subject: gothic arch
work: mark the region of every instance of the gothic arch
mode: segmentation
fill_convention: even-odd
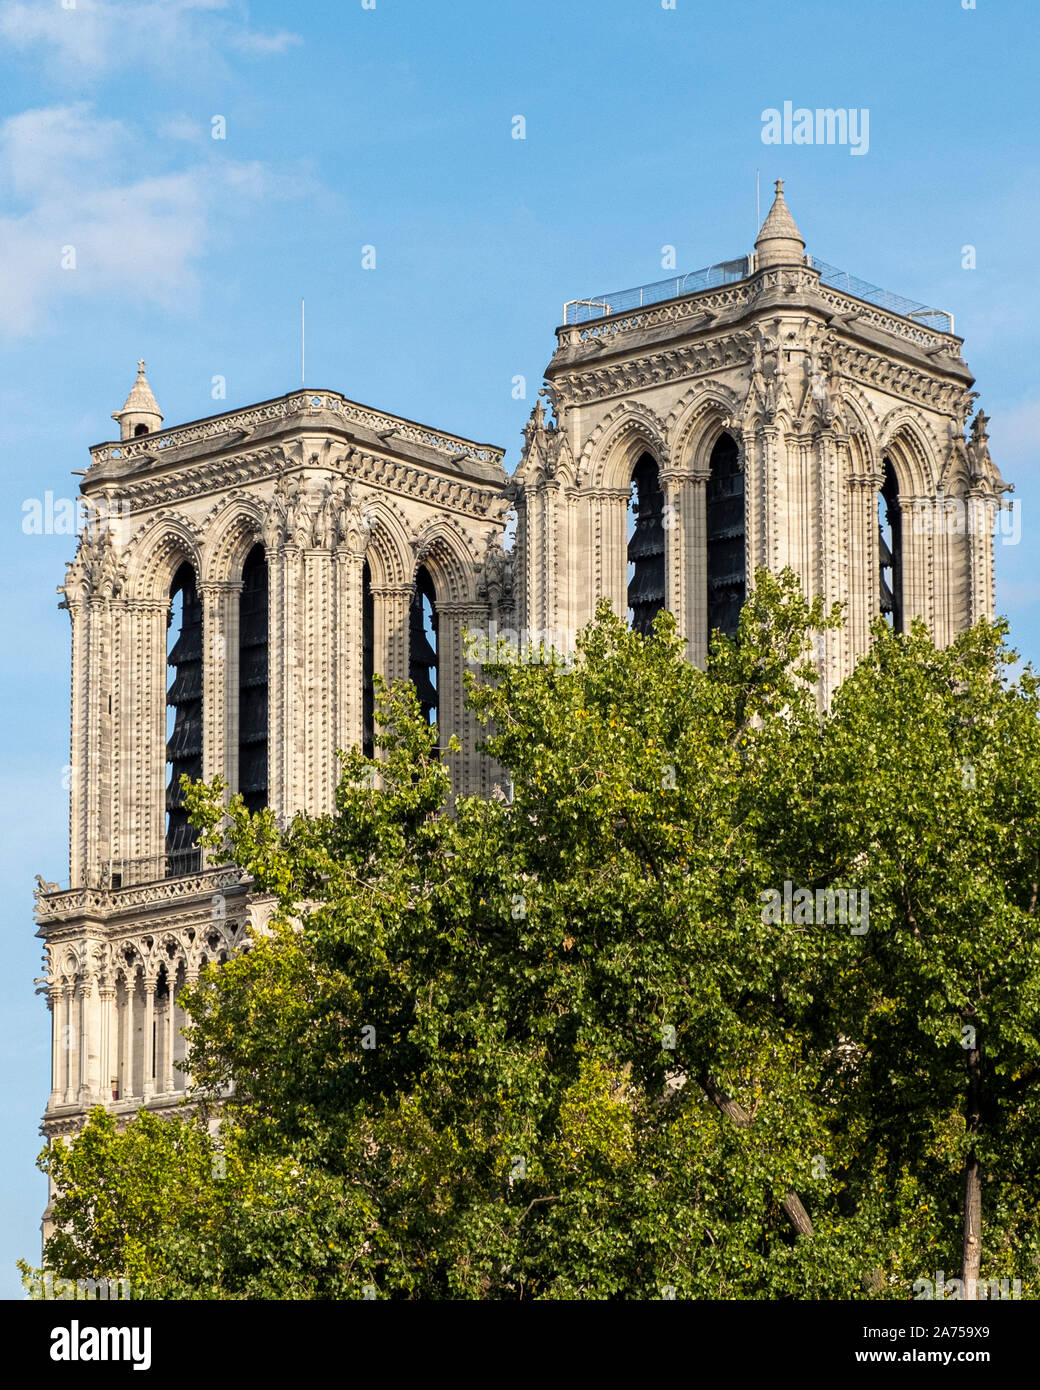
[[[172,581],[181,565],[187,563],[193,568],[197,580],[202,579],[197,529],[181,517],[174,515],[158,518],[135,537],[129,548],[127,571],[127,593],[129,598],[167,602]]]
[[[880,427],[876,414],[867,399],[851,385],[843,383],[843,401],[849,425],[849,466],[853,475],[861,477],[871,477],[880,472],[882,464],[877,449]]]
[[[414,543],[415,567],[426,567],[434,584],[438,606],[448,603],[475,602],[475,586],[478,569],[476,557],[472,555],[466,540],[452,518],[443,517],[425,525],[420,531]]]
[[[869,396],[856,382],[843,377],[841,381],[841,395],[843,405],[853,413],[867,435],[875,441],[882,435],[883,423]]]
[[[669,416],[665,426],[669,455],[674,465],[683,466],[695,459],[704,470],[718,436],[726,429],[741,446],[735,423],[731,423],[739,413],[739,404],[734,392],[720,383],[712,381],[694,387],[679,400]]]
[[[546,475],[547,480],[553,481],[567,491],[574,487],[577,480],[578,470],[572,455],[568,437],[564,432],[559,440],[557,452],[552,473]]]
[[[201,582],[219,582],[236,581],[241,578],[242,568],[249,553],[260,540],[265,511],[256,500],[242,496],[234,496],[210,517],[201,551],[200,562],[202,567]]]
[[[916,497],[931,497],[935,493],[939,476],[938,453],[917,415],[905,407],[898,407],[884,418],[878,444],[879,459],[889,458],[898,480],[901,495],[908,499]]]
[[[581,455],[578,472],[581,479],[597,489],[627,490],[631,481],[632,471],[640,456],[645,452],[650,454],[660,467],[664,467],[666,458],[664,426],[655,412],[641,402],[625,402],[610,412],[592,433]]]
[[[958,441],[954,440],[948,452],[943,473],[940,477],[938,485],[948,497],[966,497],[972,488],[972,481],[963,444],[958,448]]]
[[[174,965],[184,965],[187,969],[188,959],[188,953],[184,942],[178,934],[173,932],[166,932],[156,940],[155,953],[159,964]],[[168,948],[173,947],[172,955]]]
[[[407,527],[400,513],[385,499],[373,496],[360,499],[360,512],[369,529],[364,558],[369,563],[372,587],[403,586],[409,582],[412,570]]]
[[[734,442],[740,467],[744,467],[744,448],[742,431],[732,417],[706,407],[687,432],[688,466],[693,472],[707,479],[710,475],[712,455],[719,441],[724,435],[728,435]]]

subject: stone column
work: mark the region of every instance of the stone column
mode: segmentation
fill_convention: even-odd
[[[302,555],[296,546],[288,545],[282,553],[278,646],[279,658],[277,678],[281,687],[278,703],[281,727],[274,735],[271,746],[281,767],[281,799],[278,806],[289,818],[304,805],[306,773],[304,739],[304,704],[306,697],[304,682],[306,647],[302,628],[301,595]]]
[[[100,1052],[101,1019],[100,1014],[99,983],[95,973],[90,972],[83,978],[80,988],[80,1018],[81,1022],[79,1100],[81,1104],[96,1103],[101,1095]]]
[[[67,595],[65,601],[71,619],[71,718],[69,780],[70,852],[70,887],[77,887],[86,885],[87,859],[87,787],[86,746],[88,717],[87,694],[89,679],[89,648],[87,640],[86,606],[82,600]]]
[[[409,669],[408,632],[408,616],[413,584],[374,586],[372,590],[374,613],[374,670],[388,681],[408,679]]]
[[[347,753],[355,745],[360,749],[363,742],[363,618],[362,583],[364,556],[341,545],[337,550],[334,563],[335,585],[335,627],[334,640],[335,686],[334,723],[336,746]],[[334,770],[337,781],[341,770],[337,761]]]
[[[871,624],[880,611],[880,570],[878,532],[878,494],[884,478],[879,474],[867,474],[850,477],[850,566],[848,604],[846,616],[848,655],[850,666],[869,649]]]
[[[175,1073],[173,1063],[176,1032],[175,1027],[175,977],[167,966],[168,994],[164,1013],[165,1033],[165,1040],[163,1052],[162,1089],[164,1094],[172,1093],[175,1088]]]
[[[185,1042],[185,1048],[184,1055],[186,1064],[190,1054],[192,1022],[189,1015],[184,1014],[183,1031]],[[197,967],[190,965],[185,966],[185,987],[190,988],[197,984],[199,973]],[[191,1070],[185,1066],[183,1077],[183,1089],[186,1093],[191,1090],[192,1082]]]
[[[920,616],[931,628],[932,622],[932,568],[933,560],[932,537],[915,533],[914,517],[921,507],[928,504],[928,499],[900,497],[897,504],[899,509],[902,564],[903,630],[909,631],[912,621]]]
[[[124,978],[122,1055],[122,1072],[120,1090],[120,1100],[135,1095],[134,1080],[134,1046],[135,1022],[136,971],[132,980]]]
[[[969,585],[969,626],[984,618],[992,621],[995,613],[995,580],[994,531],[999,500],[976,487],[970,490],[966,499],[966,536]]]
[[[106,1105],[114,1098],[113,1092],[117,1090],[118,1082],[113,1076],[113,1069],[117,1070],[117,1063],[115,1059],[116,1047],[112,1037],[113,1027],[115,989],[107,979],[100,983],[98,990],[100,1028],[99,1051],[99,1066],[101,1094]]]
[[[706,508],[706,475],[668,469],[660,474],[665,496],[666,595],[665,606],[674,614],[679,632],[686,640],[688,658],[702,668],[706,660],[707,586]]]
[[[593,583],[586,592],[584,602],[578,597],[575,607],[575,626],[579,629],[593,618],[598,600],[605,597],[611,601],[615,614],[625,621],[627,613],[627,541],[626,530],[627,508],[631,494],[631,488],[598,489],[589,499],[588,515],[591,522],[592,570]]]
[[[269,597],[268,705],[269,769],[269,805],[276,814],[286,812],[284,737],[285,733],[284,707],[287,682],[284,669],[287,659],[283,646],[284,620],[285,557],[281,544],[272,533],[267,549]]]
[[[165,850],[166,721],[168,600],[128,600],[124,617],[120,669],[126,673],[120,704],[120,741],[124,751],[121,773],[121,795],[127,810],[122,846],[126,859],[159,861]],[[149,867],[143,877],[153,876],[155,871]]]
[[[810,560],[816,584],[806,592],[810,598],[816,593],[823,597],[825,610],[844,599],[847,586],[847,547],[836,543],[837,538],[848,537],[848,519],[843,505],[846,495],[841,483],[843,453],[831,428],[818,435],[815,442],[816,472],[816,494],[815,523],[811,543],[813,555]],[[818,649],[815,662],[819,673],[817,696],[821,704],[827,704],[844,671],[840,648],[841,633],[829,631],[818,635]]]
[[[87,835],[86,856],[86,879],[91,885],[106,886],[102,870],[103,862],[111,857],[108,842],[111,802],[110,714],[109,709],[110,686],[105,678],[108,672],[110,652],[107,605],[90,599],[87,610],[88,642],[91,654],[89,678],[86,692],[87,708],[85,737],[86,753],[85,767]]]
[[[327,549],[315,547],[303,551],[303,595],[301,616],[303,621],[303,662],[301,711],[305,747],[304,784],[300,789],[302,806],[312,814],[331,812],[339,762],[335,757],[336,717],[334,698],[336,686],[334,652],[337,644],[336,577],[332,557]]]
[[[230,581],[207,581],[199,584],[199,593],[202,609],[203,631],[203,777],[207,781],[220,774],[234,790],[238,785],[238,620],[241,583]]]
[[[63,1103],[64,1086],[63,1067],[65,1052],[63,1045],[63,1027],[62,1016],[64,1005],[62,987],[53,983],[47,990],[47,1003],[51,1019],[52,1035],[52,1080],[50,1096],[47,1108],[50,1112]]]
[[[438,605],[438,702],[439,742],[445,748],[452,734],[458,735],[462,750],[449,764],[453,771],[453,789],[456,795],[477,795],[487,791],[476,746],[481,730],[473,712],[466,707],[463,673],[466,669],[463,629],[486,633],[488,626],[487,604],[473,602]]]
[[[143,1019],[143,1045],[142,1054],[143,1068],[141,1094],[145,1101],[151,1098],[155,1091],[155,1064],[156,1040],[154,1027],[155,1015],[155,992],[156,980],[154,975],[146,974],[143,979],[144,998]]]

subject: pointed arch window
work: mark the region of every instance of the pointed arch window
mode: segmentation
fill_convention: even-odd
[[[420,567],[416,574],[409,615],[409,677],[416,689],[424,717],[431,725],[438,719],[438,678],[437,665],[438,643],[438,622],[433,581],[425,567]]]
[[[884,462],[883,483],[878,495],[879,571],[880,612],[898,634],[903,631],[903,562],[902,519],[897,476],[890,460],[886,458]]]
[[[740,467],[736,442],[728,433],[722,433],[712,450],[706,492],[707,563],[707,625],[709,635],[717,629],[728,637],[736,637],[740,611],[746,598],[745,523],[745,499],[744,474]]]
[[[654,619],[665,605],[665,566],[664,501],[657,462],[645,452],[636,463],[632,476],[628,520],[628,588],[627,593],[629,622],[634,630],[644,635],[651,634]]]
[[[375,638],[374,603],[369,562],[365,561],[362,570],[362,684],[363,754],[368,758],[374,757],[374,658]]]
[[[167,695],[167,735],[166,762],[168,773],[166,796],[166,876],[193,871],[201,860],[195,845],[198,831],[189,825],[180,784],[182,774],[196,780],[202,776],[202,707],[203,687],[202,664],[202,615],[195,574],[190,564],[184,562],[175,574],[170,591],[169,632],[167,661],[172,673]]]
[[[255,545],[244,563],[239,601],[238,784],[247,808],[254,813],[268,805],[268,569],[263,545]]]

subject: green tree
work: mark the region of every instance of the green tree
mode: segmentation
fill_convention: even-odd
[[[1036,861],[1036,682],[1004,683],[1001,631],[983,626],[940,653],[920,630],[901,638],[879,627],[874,648],[821,719],[813,689],[812,636],[841,619],[804,599],[793,576],[758,575],[735,642],[716,636],[707,672],[691,667],[668,614],[644,640],[602,606],[571,663],[494,659],[468,684],[507,788],[489,800],[451,798],[450,768],[407,685],[384,692],[380,761],[346,754],[334,813],[278,829],[269,811],[253,816],[220,783],[190,788],[189,804],[212,852],[241,864],[278,905],[271,926],[187,996],[196,1109],[175,1123],[142,1116],[120,1131],[100,1112],[76,1142],[52,1145],[40,1161],[61,1189],[47,1260],[63,1274],[126,1275],[157,1297],[907,1297],[916,1277],[947,1267],[962,1225],[979,1238],[979,1192],[985,1188],[986,1238],[965,1260],[991,1278],[1036,1258]],[[772,914],[762,904],[785,885],[869,893],[868,927]],[[207,1126],[221,1124],[221,1178]]]

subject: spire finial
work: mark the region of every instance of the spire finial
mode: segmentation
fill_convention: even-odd
[[[796,265],[804,263],[805,243],[786,203],[783,192],[783,179],[777,178],[774,183],[775,199],[755,241],[756,261],[758,269],[778,265]]]
[[[121,410],[111,416],[120,424],[121,438],[130,438],[160,430],[164,418],[145,375],[145,359],[139,359],[137,377]]]

